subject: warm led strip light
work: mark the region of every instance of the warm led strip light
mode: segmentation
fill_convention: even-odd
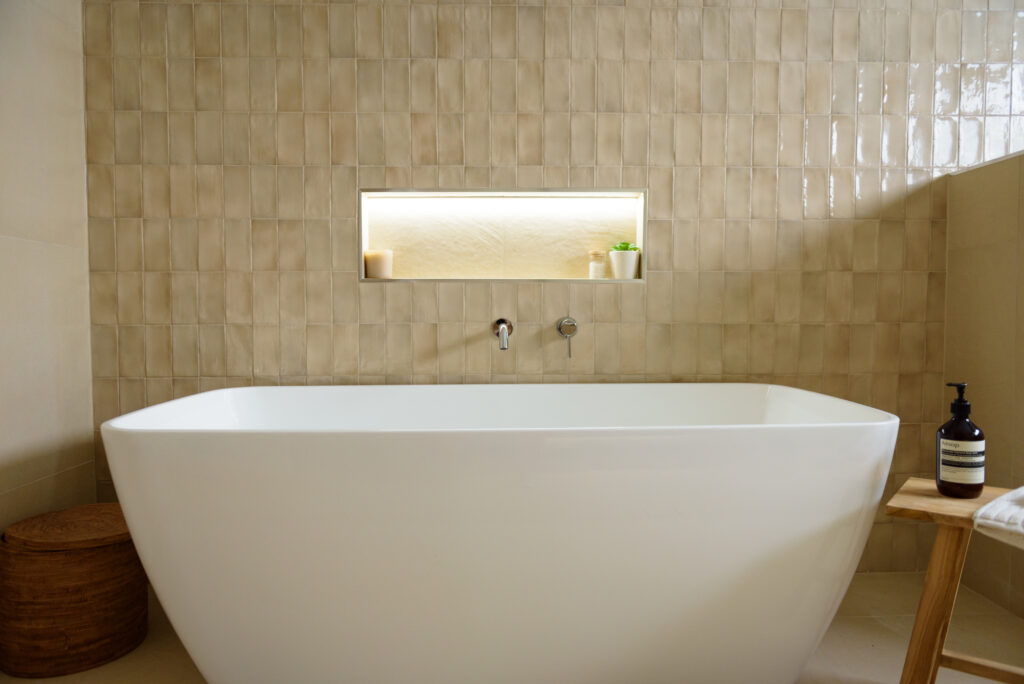
[[[646,220],[644,190],[540,191],[389,191],[367,190],[360,193],[360,251],[388,249],[394,252],[394,279],[586,279],[588,275],[588,251],[603,250],[620,241],[635,242],[642,250]]]

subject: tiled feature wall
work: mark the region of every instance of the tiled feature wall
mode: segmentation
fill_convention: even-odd
[[[0,274],[0,531],[21,518],[95,500],[96,482],[93,465],[92,397],[90,372],[85,174],[82,32],[82,17],[79,3],[44,0],[0,1]]]
[[[949,379],[969,380],[968,397],[972,402],[972,418],[983,428],[986,438],[986,483],[1011,488],[1024,485],[1024,426],[1019,418],[1024,407],[1024,223],[1024,155],[1019,155],[955,175],[949,179],[948,286],[945,368]],[[964,573],[965,583],[1019,614],[1024,616],[1024,552],[981,535],[974,536]]]
[[[931,471],[933,430],[946,413],[942,393],[946,172],[1024,147],[1024,63],[1023,19],[1010,0],[864,1],[748,0],[705,4],[652,0],[515,4],[496,2],[202,3],[85,0],[84,7],[94,387],[96,421],[178,395],[230,385],[294,383],[542,382],[756,380],[811,388],[894,411],[904,419],[894,464],[896,476]],[[561,187],[649,187],[647,283],[356,282],[356,188]],[[861,567],[880,570],[921,566],[928,528],[880,519]],[[511,352],[499,353],[488,326],[499,315],[515,320]],[[566,313],[582,322],[569,361],[553,324]],[[109,475],[100,468],[101,485],[109,496]]]

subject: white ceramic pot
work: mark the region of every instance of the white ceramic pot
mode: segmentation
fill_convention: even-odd
[[[632,279],[636,277],[639,252],[630,250],[626,251],[612,250],[609,254],[612,270],[613,278],[618,279]]]

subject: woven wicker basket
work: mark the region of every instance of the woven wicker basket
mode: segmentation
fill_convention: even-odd
[[[116,659],[138,646],[146,636],[148,612],[147,580],[124,521],[119,504],[92,504],[29,518],[9,527],[0,538],[0,670],[19,677],[52,677],[82,671]]]

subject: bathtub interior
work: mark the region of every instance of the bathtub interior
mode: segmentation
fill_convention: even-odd
[[[786,387],[755,384],[565,384],[555,385],[342,386],[324,387],[247,387],[213,391],[168,402],[113,419],[108,424],[112,429],[145,430],[349,432],[462,430],[637,428],[749,425],[813,425],[879,423],[896,419],[887,413],[828,396]]]

